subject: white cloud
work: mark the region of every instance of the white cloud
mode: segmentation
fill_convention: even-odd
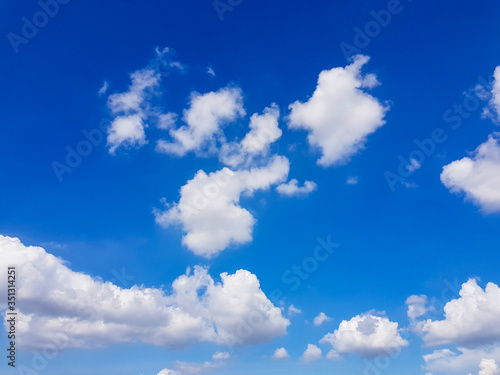
[[[175,126],[177,119],[177,114],[172,112],[168,112],[168,113],[158,115],[158,119],[157,126],[159,129],[166,130],[170,129]]]
[[[212,362],[197,363],[181,362],[179,361],[174,364],[173,369],[169,369],[167,368],[160,371],[157,375],[185,375],[204,374],[224,367],[225,363],[221,362],[214,363]]]
[[[424,295],[413,295],[407,298],[406,303],[408,308],[407,313],[408,317],[412,320],[414,320],[426,314],[428,310],[426,306],[428,298]]]
[[[229,353],[227,352],[217,352],[211,357],[215,360],[226,360],[230,358],[231,357]]]
[[[345,320],[340,323],[339,328],[332,333],[325,335],[320,342],[323,343],[330,343],[335,350],[340,353],[353,353],[366,358],[370,358],[380,356],[389,356],[399,351],[401,347],[407,346],[408,342],[401,337],[398,331],[398,323],[390,321],[387,317],[375,316],[371,314],[364,314],[353,317],[349,322]]]
[[[357,176],[348,176],[347,181],[346,179],[346,184],[350,185],[354,185],[358,184],[359,180]]]
[[[313,323],[317,326],[321,325],[326,322],[328,322],[332,320],[332,318],[328,317],[325,313],[321,312],[320,313],[320,314],[314,318]]]
[[[19,309],[17,327],[19,348],[29,349],[60,348],[96,348],[118,343],[142,342],[168,348],[180,348],[201,342],[210,342],[222,345],[244,345],[264,342],[285,334],[289,321],[282,316],[280,308],[274,306],[260,289],[260,283],[256,276],[245,270],[240,270],[232,274],[222,273],[220,282],[214,281],[205,268],[197,267],[176,279],[172,284],[170,295],[162,289],[135,286],[125,289],[80,272],[74,272],[65,265],[64,261],[48,253],[41,247],[26,247],[16,238],[0,236],[0,266],[5,269],[10,264],[15,264],[20,277],[17,284],[17,300]],[[0,288],[7,290],[7,278],[1,278]],[[0,303],[0,310],[5,310],[7,306],[4,298]],[[4,324],[7,328],[7,318],[4,313]]]
[[[491,359],[482,359],[482,360],[479,366],[480,368],[478,375],[499,375],[500,373],[500,368],[497,364],[495,360]]]
[[[500,121],[500,66],[497,66],[494,72],[494,80],[491,92],[491,96],[490,98],[489,105],[484,109],[483,113],[483,117],[487,117],[494,121],[494,122],[499,123]]]
[[[286,180],[289,170],[289,162],[287,158],[280,156],[276,156],[265,166],[244,170],[232,171],[227,168],[208,174],[201,170],[181,188],[179,202],[168,206],[165,211],[155,210],[156,222],[163,226],[168,226],[180,224],[186,234],[183,238],[183,244],[196,254],[205,257],[213,257],[231,245],[238,245],[250,242],[252,238],[252,232],[256,221],[250,212],[240,206],[239,201],[242,194],[250,195],[257,190],[267,189],[271,186]]]
[[[406,167],[409,172],[413,172],[421,168],[421,164],[415,159],[411,159],[410,162],[410,164],[406,166]]]
[[[234,121],[238,118],[245,115],[245,111],[243,108],[243,99],[241,89],[234,87],[228,87],[217,90],[219,91],[200,94],[195,92],[191,94],[190,103],[190,107],[184,111],[183,120],[186,124],[176,129],[171,129],[170,132],[173,142],[162,140],[158,141],[157,146],[157,151],[179,156],[183,156],[190,151],[203,152],[211,152],[215,150],[217,137],[222,137],[221,128],[225,125]]]
[[[293,304],[289,306],[288,311],[288,315],[291,316],[295,314],[301,314],[302,312],[302,310],[298,308],[296,308]]]
[[[385,107],[375,98],[362,90],[372,88],[378,84],[376,76],[372,74],[362,76],[361,69],[368,61],[369,57],[361,55],[356,55],[351,65],[331,69],[320,73],[316,89],[311,98],[304,103],[297,101],[289,106],[291,112],[289,116],[289,129],[304,129],[308,131],[308,140],[310,145],[321,149],[322,155],[317,164],[326,167],[344,162],[364,146],[367,136],[375,131],[385,123],[384,116],[389,107]]]
[[[207,74],[208,74],[214,77],[216,76],[214,69],[210,66],[207,69]]]
[[[104,81],[102,86],[101,87],[98,91],[98,95],[100,96],[104,95],[109,87],[109,85],[107,81]]]
[[[478,363],[480,367],[479,375],[485,375],[489,372],[480,372],[495,369],[494,365],[491,361],[500,362],[500,346],[485,347],[473,349],[459,348],[455,351],[448,349],[443,349],[437,350],[423,357],[425,364],[424,368],[436,375],[446,374],[451,375],[471,373],[477,373]],[[488,362],[482,362],[487,358]]]
[[[316,182],[310,181],[305,181],[303,186],[301,187],[298,186],[298,182],[295,178],[289,181],[289,182],[281,184],[276,187],[277,192],[282,195],[289,196],[307,195],[316,190],[317,186]]]
[[[262,115],[256,113],[251,116],[249,125],[250,129],[240,143],[232,142],[223,144],[220,151],[219,158],[225,164],[233,168],[250,165],[255,162],[257,158],[267,156],[269,153],[270,145],[281,137],[282,132],[278,125],[278,121],[280,114],[279,108],[275,103],[265,109]]]
[[[308,344],[307,348],[303,354],[300,359],[305,363],[308,363],[316,361],[320,359],[322,355],[322,353],[321,349],[317,347],[318,346],[312,344]]]
[[[444,320],[438,320],[434,321],[430,319],[419,321],[415,328],[416,332],[421,334],[425,343],[430,346],[449,344],[454,344],[469,347],[476,347],[482,345],[500,342],[500,289],[495,283],[488,283],[484,291],[473,278],[462,285],[460,292],[460,298],[452,300],[445,305],[444,310]]]
[[[161,79],[160,68],[165,67],[183,70],[184,66],[180,63],[171,60],[172,51],[167,48],[160,50],[156,50],[157,55],[155,60],[149,64],[149,67],[135,71],[130,75],[131,81],[127,91],[110,95],[107,104],[111,112],[115,117],[108,130],[107,144],[109,148],[109,153],[114,154],[119,147],[140,147],[147,143],[146,138],[145,129],[147,125],[146,121],[150,118],[153,118],[161,124],[165,119],[159,110],[152,107],[150,102],[151,98],[157,94],[158,89]]]
[[[110,127],[108,130],[107,142],[110,147],[110,153],[114,154],[117,148],[121,146],[131,147],[136,146],[141,146],[147,143],[145,134],[143,118],[139,115],[133,115],[116,117],[112,122]]]
[[[285,348],[277,348],[272,356],[273,359],[287,359],[291,357],[289,355]]]
[[[335,361],[341,360],[343,359],[342,356],[335,350],[333,349],[329,351],[326,356],[327,359]]]
[[[486,212],[500,212],[500,133],[492,133],[486,142],[480,145],[471,156],[453,162],[443,167],[441,178],[442,183],[453,193],[465,193],[466,198],[470,200],[480,207]]]

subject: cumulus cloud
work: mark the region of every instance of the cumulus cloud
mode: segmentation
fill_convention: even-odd
[[[330,343],[335,350],[340,353],[347,353],[356,354],[362,357],[369,358],[380,356],[389,356],[399,351],[401,347],[408,346],[408,342],[401,337],[398,330],[398,323],[390,321],[387,317],[377,316],[370,314],[364,314],[353,317],[349,322],[345,320],[340,323],[339,328],[332,333],[329,333],[322,338],[321,343]]]
[[[309,194],[318,188],[316,183],[312,181],[305,181],[303,186],[299,188],[298,181],[299,180],[293,179],[288,182],[281,184],[276,187],[277,192],[282,195],[287,196],[296,196],[300,195],[304,196]]]
[[[155,210],[156,222],[163,226],[180,225],[186,234],[183,238],[183,244],[195,254],[206,257],[213,257],[231,245],[238,245],[250,242],[252,238],[252,232],[256,221],[250,212],[240,206],[239,201],[242,194],[250,195],[257,190],[267,189],[271,186],[286,180],[289,170],[289,162],[287,158],[280,156],[275,156],[267,165],[246,170],[233,171],[227,168],[208,174],[201,170],[180,189],[180,201],[166,207],[165,211]]]
[[[322,166],[326,167],[344,162],[364,146],[367,136],[385,124],[384,116],[389,107],[385,107],[375,98],[363,90],[375,87],[378,83],[376,76],[372,74],[362,75],[361,69],[369,60],[368,56],[356,55],[352,63],[344,68],[340,67],[322,71],[319,76],[316,89],[311,98],[305,103],[297,101],[289,106],[290,112],[288,126],[292,129],[305,129],[308,133],[308,141],[311,146],[319,148],[323,154],[317,163]]]
[[[184,110],[183,120],[185,124],[178,128],[169,130],[172,141],[160,140],[157,144],[157,151],[179,156],[183,156],[190,151],[205,152],[212,152],[215,150],[217,137],[222,137],[221,128],[225,125],[234,121],[238,118],[245,115],[245,111],[243,107],[243,99],[241,89],[234,87],[226,87],[214,92],[209,92],[204,94],[200,94],[195,92],[191,94],[189,109]]]
[[[499,367],[494,359],[482,359],[482,360],[479,366],[480,368],[478,375],[499,375],[500,373],[500,367]]]
[[[497,66],[494,72],[494,79],[491,91],[489,105],[483,110],[483,117],[489,118],[495,122],[500,124],[500,66]]]
[[[500,346],[487,346],[487,347],[471,349],[463,348],[459,348],[455,350],[445,349],[436,350],[429,354],[423,356],[425,364],[424,368],[435,375],[446,374],[453,375],[470,373],[468,374],[477,373],[478,363],[480,367],[479,375],[484,375],[491,374],[486,371],[496,370],[494,365],[500,361]],[[495,372],[491,373],[496,375]]]
[[[464,193],[466,198],[481,208],[486,212],[500,212],[500,133],[494,133],[489,136],[487,141],[479,146],[470,156],[453,162],[443,167],[441,178],[442,183],[453,193]]]
[[[429,319],[418,322],[415,328],[416,332],[422,335],[426,345],[431,346],[450,344],[454,344],[470,348],[500,342],[500,289],[495,283],[488,283],[484,290],[478,285],[476,280],[472,279],[463,284],[459,293],[460,297],[447,303],[444,308],[444,320],[433,320]]]
[[[107,104],[111,112],[115,117],[108,130],[107,143],[110,153],[114,154],[119,147],[140,147],[147,143],[146,139],[145,128],[148,126],[146,121],[154,116],[156,122],[159,116],[162,123],[162,113],[158,109],[152,108],[150,101],[152,97],[156,95],[161,79],[161,68],[169,68],[184,69],[183,64],[171,60],[172,50],[166,48],[162,50],[156,50],[156,59],[146,68],[137,70],[130,75],[131,81],[127,91],[110,95]],[[104,94],[105,90],[101,92]]]
[[[273,359],[287,359],[291,357],[289,355],[285,348],[277,348],[272,356]]]
[[[221,148],[219,156],[220,160],[225,164],[234,168],[251,165],[269,154],[270,145],[281,137],[282,132],[278,125],[278,121],[280,114],[279,108],[275,103],[269,107],[265,108],[264,113],[260,114],[255,113],[251,116],[249,127],[250,129],[240,143],[236,142],[224,143]]]
[[[428,310],[426,306],[428,300],[425,295],[413,295],[408,297],[406,301],[407,309],[408,307],[407,313],[408,317],[412,320],[414,320],[426,314]]]
[[[311,344],[308,344],[307,348],[300,358],[304,363],[308,363],[316,361],[320,359],[322,355],[322,350],[315,345]]]
[[[332,320],[332,318],[328,317],[325,313],[321,312],[320,313],[320,314],[314,318],[313,323],[317,326],[321,325],[324,323]]]
[[[330,360],[336,361],[344,359],[342,357],[336,350],[332,349],[326,354],[326,358]]]
[[[48,253],[41,247],[26,247],[16,238],[0,236],[0,265],[5,268],[10,264],[15,264],[20,276],[17,286],[17,298],[19,309],[17,331],[19,335],[18,346],[25,349],[66,348],[91,348],[102,347],[117,343],[142,342],[168,348],[180,348],[201,342],[210,342],[222,345],[244,345],[264,342],[285,334],[289,321],[282,316],[280,308],[274,306],[262,291],[257,277],[246,270],[239,270],[232,274],[222,273],[220,281],[215,281],[205,268],[196,267],[174,281],[168,294],[162,289],[135,286],[125,289],[80,272],[74,272],[65,265],[64,261]],[[0,280],[0,288],[7,289],[6,277]],[[6,300],[1,300],[0,310],[6,310]],[[4,313],[4,324],[7,328],[7,317]]]

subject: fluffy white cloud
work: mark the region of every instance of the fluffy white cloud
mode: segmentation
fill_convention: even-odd
[[[483,111],[483,116],[491,119],[495,122],[500,122],[500,66],[497,66],[494,72],[494,77],[489,104]]]
[[[307,195],[316,190],[317,186],[316,182],[310,181],[305,181],[303,186],[299,187],[297,179],[293,179],[288,182],[281,184],[276,187],[277,192],[282,195],[288,196]]]
[[[227,168],[208,174],[201,170],[197,172],[194,178],[181,188],[179,202],[168,206],[164,211],[155,210],[156,222],[164,226],[180,224],[186,233],[183,239],[183,244],[196,254],[205,257],[211,257],[216,255],[232,244],[237,245],[252,241],[252,233],[255,220],[251,213],[240,206],[239,201],[242,194],[251,194],[257,190],[267,189],[271,186],[286,180],[289,170],[289,162],[287,158],[280,156],[276,156],[265,166],[244,170],[232,171]]]
[[[326,358],[330,360],[336,361],[344,359],[342,357],[336,350],[332,349],[326,354]]]
[[[146,138],[143,119],[141,115],[135,114],[137,115],[122,116],[116,117],[112,122],[108,132],[107,140],[110,153],[115,153],[116,149],[121,146],[130,147],[137,146],[141,146],[147,143]]]
[[[455,344],[467,347],[476,347],[482,345],[500,342],[500,289],[495,283],[488,283],[484,291],[473,278],[462,285],[460,292],[460,298],[452,300],[445,305],[444,310],[444,320],[432,320],[430,319],[419,321],[415,327],[415,331],[421,334],[425,343],[430,346],[449,344]]]
[[[340,67],[325,71],[320,73],[316,89],[311,98],[305,104],[297,101],[289,106],[290,112],[288,126],[292,129],[304,129],[309,132],[308,139],[310,146],[321,148],[322,156],[318,161],[319,165],[326,167],[343,162],[364,146],[367,136],[375,131],[385,123],[384,116],[389,107],[384,107],[376,98],[370,95],[363,90],[372,88],[378,84],[376,76],[372,74],[362,76],[361,69],[368,61],[369,57],[357,54],[351,64],[344,68]]]
[[[482,359],[482,360],[479,366],[480,368],[478,375],[499,375],[500,373],[500,367],[499,367],[494,359]]]
[[[427,297],[423,295],[413,295],[408,297],[406,301],[407,307],[408,308],[407,313],[408,317],[412,320],[416,319],[427,313],[428,309],[427,308]]]
[[[183,120],[186,124],[176,129],[170,130],[170,135],[174,142],[162,140],[158,141],[156,151],[182,156],[191,151],[208,152],[215,150],[216,144],[216,136],[222,137],[221,128],[225,125],[234,121],[238,118],[245,115],[245,111],[243,108],[243,99],[241,89],[234,87],[226,87],[215,92],[211,92],[203,94],[195,93],[191,93],[190,103],[190,107],[184,111]]]
[[[308,344],[307,348],[300,358],[304,363],[308,363],[316,361],[320,359],[322,355],[322,350],[315,345],[311,344]]]
[[[217,352],[211,357],[215,360],[226,360],[230,358],[231,357],[229,353],[227,352]]]
[[[424,368],[436,375],[444,374],[451,375],[471,373],[476,373],[479,363],[480,367],[479,375],[491,374],[486,371],[495,370],[493,360],[497,363],[500,361],[500,347],[496,346],[490,347],[478,348],[474,349],[458,348],[456,352],[449,349],[443,349],[437,350],[423,357],[425,364]]]
[[[266,108],[261,116],[256,113],[251,116],[249,125],[250,129],[243,139],[238,143],[234,142],[226,143],[222,145],[219,157],[223,163],[233,168],[251,165],[258,158],[268,156],[270,145],[281,137],[282,132],[278,125],[278,120],[280,115],[280,111],[276,104],[272,104],[271,107]]]
[[[324,323],[332,320],[332,318],[328,317],[325,313],[321,312],[320,313],[319,315],[315,317],[313,321],[314,325],[318,326]]]
[[[285,348],[277,348],[272,356],[273,359],[287,359],[291,357],[289,355]]]
[[[472,201],[486,212],[500,212],[500,133],[492,133],[486,142],[480,145],[471,156],[453,162],[445,166],[441,174],[441,181],[452,193],[465,193],[466,198]]]
[[[161,79],[160,68],[174,68],[182,70],[185,67],[180,63],[171,60],[172,51],[167,48],[160,50],[156,49],[156,59],[146,68],[137,70],[130,75],[131,81],[127,91],[113,94],[109,96],[107,105],[111,112],[115,117],[108,130],[107,144],[109,148],[109,153],[114,154],[119,147],[140,147],[147,143],[146,138],[145,129],[147,126],[146,122],[148,118],[153,117],[161,124],[166,120],[161,112],[152,108],[150,100],[157,92]]]
[[[408,342],[401,337],[398,331],[398,323],[390,321],[387,317],[377,316],[370,314],[364,314],[353,317],[349,322],[345,320],[340,323],[339,328],[332,333],[325,335],[320,342],[323,343],[330,343],[337,352],[342,353],[353,353],[366,358],[370,358],[380,356],[389,356],[399,351],[401,347],[407,346]]]
[[[116,149],[121,146],[129,147],[136,146],[143,146],[146,142],[146,138],[144,128],[145,126],[144,121],[147,116],[144,112],[144,107],[147,93],[159,84],[160,78],[159,74],[155,70],[149,69],[142,69],[131,74],[131,78],[132,82],[127,92],[120,93],[111,95],[108,99],[108,107],[114,115],[118,115],[112,122],[108,132],[107,143],[110,148],[110,153],[115,153]]]
[[[170,294],[166,294],[162,289],[148,288],[136,286],[126,289],[79,272],[74,272],[65,265],[64,261],[49,254],[41,247],[26,247],[16,238],[0,236],[0,266],[5,269],[10,264],[16,265],[19,278],[17,285],[17,300],[19,309],[17,331],[19,338],[18,344],[20,348],[50,348],[56,345],[59,349],[70,348],[88,348],[101,347],[113,344],[139,341],[169,348],[178,348],[201,342],[211,342],[223,345],[243,345],[263,342],[285,334],[289,321],[282,317],[280,309],[272,304],[262,291],[257,277],[246,270],[240,270],[233,274],[222,273],[220,282],[214,281],[205,268],[197,267],[176,279],[172,284]],[[0,287],[6,291],[6,278],[1,278]],[[0,300],[0,310],[6,309],[6,299]],[[7,318],[4,313],[4,324],[7,328]]]

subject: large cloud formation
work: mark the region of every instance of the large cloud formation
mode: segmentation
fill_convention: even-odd
[[[211,257],[216,255],[232,244],[243,244],[251,241],[253,228],[255,220],[251,213],[239,205],[239,201],[242,194],[251,194],[257,190],[262,190],[286,180],[289,170],[289,162],[287,158],[280,156],[275,156],[267,165],[244,170],[233,171],[227,168],[208,174],[201,170],[181,188],[179,201],[169,206],[163,211],[159,210],[155,211],[156,220],[160,225],[169,226],[177,224],[181,225],[186,234],[183,238],[183,244],[196,254],[205,257]]]
[[[448,344],[454,344],[469,348],[492,344],[500,342],[500,289],[495,283],[488,283],[484,290],[478,285],[476,280],[472,279],[463,284],[459,293],[460,297],[447,303],[444,308],[444,320],[433,320],[429,319],[417,322],[415,327],[415,331],[423,336],[423,340],[428,346],[432,346]]]
[[[489,136],[488,140],[477,148],[470,157],[466,157],[455,161],[443,167],[441,178],[442,183],[453,193],[464,193],[466,197],[480,207],[486,212],[500,212],[500,133],[494,133]]]
[[[322,155],[317,163],[325,167],[344,162],[364,146],[367,136],[385,124],[384,117],[388,107],[384,107],[376,98],[367,93],[362,89],[370,89],[379,84],[374,74],[362,75],[360,70],[369,60],[369,56],[357,55],[351,64],[344,68],[340,67],[322,71],[319,76],[316,89],[310,99],[304,103],[297,101],[290,105],[290,111],[288,126],[292,129],[303,129],[309,132],[308,139],[310,145],[321,149]]]
[[[126,289],[79,272],[74,272],[65,265],[64,261],[48,253],[42,247],[24,246],[19,239],[0,236],[0,265],[5,268],[9,265],[15,265],[19,276],[17,283],[18,321],[17,330],[19,347],[27,349],[62,348],[95,348],[113,344],[139,341],[168,348],[181,348],[200,342],[211,342],[222,345],[242,345],[260,343],[285,334],[289,321],[282,316],[280,309],[272,304],[262,291],[257,277],[246,270],[240,270],[233,274],[222,273],[220,282],[214,281],[205,268],[197,267],[176,279],[172,284],[170,295],[161,289],[136,286]],[[6,278],[1,278],[0,287],[7,290]],[[0,302],[0,311],[7,308],[5,299]],[[7,328],[7,319],[4,313],[4,323]]]

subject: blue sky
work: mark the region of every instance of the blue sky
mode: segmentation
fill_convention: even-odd
[[[18,268],[18,310],[36,319],[20,332],[15,370],[2,360],[2,373],[93,374],[251,374],[255,373],[378,374],[497,374],[500,357],[499,263],[500,215],[500,66],[498,2],[348,1],[310,3],[301,1],[156,1],[123,0],[89,4],[72,0],[48,8],[36,2],[3,2],[0,51],[2,125],[0,137],[0,264],[15,262]],[[84,324],[82,335],[68,335],[69,344],[38,369],[33,367],[33,353],[42,353],[54,335],[44,324],[69,318]],[[317,262],[295,291],[288,276],[317,255],[318,239],[337,244],[326,260]],[[256,302],[266,321],[247,338],[238,337],[237,321],[248,319]],[[215,178],[217,192],[191,215],[186,205]],[[186,303],[173,280],[199,280],[198,300]],[[166,314],[159,306],[173,306],[202,322],[203,329],[184,330],[185,315]],[[96,304],[96,316],[81,315],[68,301],[76,293],[84,304]],[[30,37],[26,21],[47,23]],[[139,302],[130,302],[125,296],[135,284]],[[221,344],[223,332],[244,345]],[[68,153],[84,150],[72,166],[68,166]],[[226,304],[233,314],[225,320],[217,307]],[[289,358],[271,358],[278,348],[285,348]],[[86,131],[97,137],[88,153]],[[329,319],[317,325],[313,321],[322,311]],[[105,293],[112,284],[117,289],[113,298]],[[429,146],[427,155],[418,148],[422,142]],[[121,297],[128,301],[106,310]],[[353,54],[345,55],[345,45],[353,46]],[[8,347],[6,333],[1,335],[1,345]],[[192,334],[194,338],[185,346],[182,339]],[[18,366],[25,366],[35,372],[22,372]],[[81,286],[80,275],[90,276]]]

